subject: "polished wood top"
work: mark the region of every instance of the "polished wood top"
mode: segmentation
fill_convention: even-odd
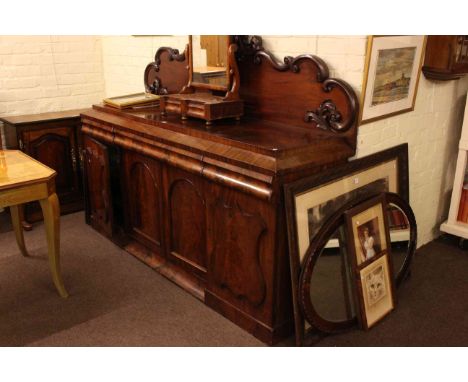
[[[15,116],[4,117],[0,117],[0,121],[11,124],[17,125],[40,122],[44,121],[59,120],[79,117],[81,113],[82,113],[90,109],[74,109],[76,110],[71,110],[56,112],[52,112],[36,114]]]
[[[118,110],[102,105],[94,105],[93,109],[81,114],[85,116],[98,119],[102,118],[102,114],[97,112],[103,112],[130,119],[147,124],[182,133],[187,135],[225,144],[274,157],[280,157],[286,153],[290,153],[294,151],[313,146],[327,145],[327,141],[343,141],[339,135],[326,131],[295,126],[292,120],[290,125],[259,119],[244,117],[239,122],[232,119],[217,121],[208,128],[203,121],[195,119],[181,120],[179,115],[171,114],[165,117],[160,116],[159,107],[144,107],[125,110]],[[138,130],[137,125],[134,130]]]
[[[354,154],[354,149],[343,137],[332,132],[264,120],[246,117],[242,117],[240,121],[228,120],[217,121],[207,129],[204,121],[195,119],[181,120],[180,115],[170,114],[161,117],[158,107],[141,107],[125,110],[120,110],[102,105],[94,105],[92,109],[82,114],[83,126],[93,126],[99,130],[100,134],[104,132],[115,139],[136,139],[148,145],[163,148],[171,147],[182,149],[186,155],[203,162],[216,161],[230,164],[269,175],[313,167],[336,161],[342,161]]]
[[[46,166],[18,150],[0,150],[0,190],[3,190],[24,185],[32,184],[38,182],[42,182],[50,179],[57,175],[55,171]]]

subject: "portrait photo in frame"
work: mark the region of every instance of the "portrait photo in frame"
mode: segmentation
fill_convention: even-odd
[[[424,55],[426,36],[368,36],[367,49],[362,92],[360,116],[359,115],[360,124],[371,122],[383,118],[413,110],[414,108]]]
[[[388,218],[386,213],[387,205],[385,197],[381,194],[345,212],[348,251],[347,251],[356,281],[355,292],[356,306],[359,306],[358,320],[362,329],[369,329],[394,309],[396,304],[392,262]]]
[[[409,202],[408,175],[408,144],[402,144],[374,154],[346,163],[323,172],[285,185],[285,196],[290,264],[297,345],[301,344],[307,332],[316,332],[305,322],[298,298],[298,286],[305,255],[311,241],[330,216],[351,201],[357,198],[365,198],[374,194],[387,191],[397,193],[405,202]],[[408,270],[405,265],[403,274]]]
[[[355,255],[355,259],[357,266],[371,261],[381,253],[387,251],[388,243],[386,235],[386,224],[385,220],[386,215],[383,208],[383,203],[377,203],[358,213],[351,217],[348,225],[353,242],[353,246],[352,250]],[[361,209],[361,205],[355,209]]]

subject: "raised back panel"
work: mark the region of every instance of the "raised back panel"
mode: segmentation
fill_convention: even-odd
[[[357,117],[359,108],[357,96],[349,84],[342,80],[329,77],[329,71],[325,62],[318,57],[306,54],[295,57],[285,57],[282,63],[269,52],[264,49],[258,36],[236,36],[235,40],[239,46],[237,58],[240,75],[240,97],[245,103],[245,114],[257,118],[308,128],[318,128],[347,137],[355,148]]]

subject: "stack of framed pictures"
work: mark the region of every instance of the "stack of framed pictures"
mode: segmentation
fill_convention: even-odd
[[[351,265],[355,280],[354,297],[359,310],[358,320],[362,328],[368,329],[394,309],[396,301],[394,286],[390,240],[384,193],[378,196],[370,199],[345,212],[349,261]]]
[[[311,344],[325,333],[334,333],[349,329],[361,322],[363,327],[370,327],[381,317],[376,313],[365,317],[359,316],[366,297],[372,306],[378,306],[378,313],[390,311],[394,305],[394,291],[408,274],[417,241],[416,220],[409,204],[408,175],[408,144],[403,144],[372,155],[351,161],[318,174],[284,185],[293,301],[297,345]],[[359,269],[353,268],[352,253],[356,256],[359,248],[350,246],[351,241],[358,243],[359,235],[355,241],[349,239],[345,212],[352,211],[364,201],[384,192],[386,200],[380,221],[389,228],[385,240],[374,237],[375,242],[379,241],[380,248],[376,249],[375,259],[381,263],[380,269],[366,268],[371,262],[361,261]],[[387,278],[385,298],[379,297],[375,303],[363,294],[361,303],[355,299],[356,273],[367,269],[363,277],[368,276],[369,283],[383,276]],[[379,234],[383,234],[388,230],[381,228]],[[377,234],[368,227],[372,236]],[[381,251],[384,244],[385,252]]]

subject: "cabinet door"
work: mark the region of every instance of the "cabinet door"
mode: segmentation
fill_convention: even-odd
[[[167,251],[169,260],[180,265],[193,274],[204,280],[206,276],[207,261],[206,234],[207,223],[206,222],[206,203],[204,195],[204,181],[200,177],[184,171],[170,167],[165,167],[164,175],[165,177],[165,223],[167,227],[166,242],[167,240]]]
[[[162,237],[163,239],[161,180],[161,164],[155,160],[139,154],[129,151],[124,151],[122,157],[122,166],[124,185],[125,224],[127,233],[134,239],[141,243],[155,252],[162,255]]]
[[[56,128],[46,128],[37,130],[23,131],[21,134],[25,152],[42,163],[53,169],[57,172],[56,183],[57,194],[61,203],[65,204],[82,199],[81,185],[79,173],[78,154],[74,127],[60,127]]]
[[[112,202],[112,198],[110,190],[110,173],[108,148],[103,144],[85,135],[83,136],[85,181],[86,207],[87,220],[91,226],[106,236],[111,237],[113,232],[112,225],[113,219]]]

